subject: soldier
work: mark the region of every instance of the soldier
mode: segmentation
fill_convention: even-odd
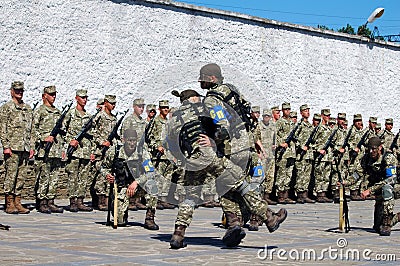
[[[315,189],[314,189],[317,194],[317,202],[322,203],[329,203],[334,202],[326,196],[326,192],[328,191],[331,169],[332,160],[329,155],[331,149],[323,150],[332,132],[331,128],[329,127],[330,115],[330,109],[321,109],[321,122],[320,127],[317,133],[315,138],[315,142],[314,146],[316,157],[314,164],[315,185]]]
[[[105,176],[109,183],[114,183],[118,188],[118,219],[118,226],[126,226],[128,219],[128,207],[130,200],[134,195],[138,198],[145,196],[147,200],[146,209],[147,209],[144,227],[149,230],[159,230],[159,226],[155,223],[154,219],[156,210],[157,197],[155,197],[145,193],[145,190],[139,188],[136,180],[145,173],[146,166],[152,167],[151,164],[148,164],[150,157],[145,150],[143,146],[138,146],[140,139],[135,129],[131,127],[125,127],[122,132],[123,140],[123,148],[120,150],[120,144],[114,145],[115,149],[111,149],[103,161],[101,171],[102,175]],[[135,99],[134,104],[142,105],[143,99]]]
[[[393,126],[393,119],[391,118],[387,118],[385,121],[385,129],[382,133],[378,135],[380,139],[382,139],[383,144],[386,151],[388,151],[393,141],[394,137],[394,133],[392,132]]]
[[[396,157],[391,153],[385,152],[381,141],[378,137],[371,137],[368,142],[368,149],[358,164],[354,175],[345,183],[348,184],[355,183],[357,178],[363,178],[368,180],[368,187],[362,192],[361,196],[365,199],[368,195],[373,194],[375,195],[375,201],[374,222],[373,229],[382,236],[390,236],[391,232],[391,227],[395,225],[400,219],[400,213],[394,214],[394,202],[393,187],[396,182],[397,177],[396,172]]]
[[[93,137],[90,133],[86,133],[81,141],[76,140],[77,136],[92,117],[85,109],[88,98],[86,89],[77,89],[75,99],[77,104],[75,108],[69,110],[63,122],[63,127],[66,133],[65,140],[66,145],[65,150],[69,147],[73,147],[74,151],[69,157],[65,169],[68,175],[68,193],[70,204],[66,209],[71,212],[86,211],[93,211],[91,207],[86,206],[83,202],[86,196],[87,188],[90,186],[93,179],[93,168],[87,167],[92,165],[91,161],[94,161],[94,154],[92,154],[92,141]]]
[[[100,109],[98,108],[102,109],[104,106],[104,98],[100,98],[97,102],[96,105],[96,109]]]
[[[258,215],[262,222],[266,224],[270,232],[274,232],[286,218],[287,214],[286,210],[282,209],[277,213],[272,212],[268,207],[268,203],[262,199],[260,194],[256,191],[251,189],[249,172],[247,168],[250,157],[249,148],[254,147],[254,143],[249,135],[250,121],[250,105],[232,84],[223,84],[223,78],[220,67],[216,64],[211,63],[204,66],[200,69],[200,76],[198,80],[202,89],[207,90],[207,94],[204,100],[204,104],[208,111],[212,119],[215,130],[213,134],[218,156],[222,159],[222,164],[224,171],[217,178],[216,185],[217,191],[221,197],[221,203],[226,219],[228,228],[223,238],[223,242],[229,247],[238,246],[245,235],[245,233],[241,226],[240,218],[243,208],[248,209],[250,213]],[[184,231],[185,227],[180,227],[175,230],[174,235]],[[239,116],[234,118],[231,116]]]
[[[296,133],[296,153],[297,151],[295,167],[297,174],[297,178],[295,186],[297,197],[297,203],[314,203],[316,202],[308,197],[308,189],[310,182],[312,167],[313,157],[313,153],[310,147],[314,140],[318,128],[313,128],[312,124],[308,120],[310,115],[309,108],[307,104],[300,105],[300,113],[302,117],[299,128]]]
[[[21,195],[24,183],[29,158],[33,158],[34,154],[33,146],[30,139],[31,137],[32,111],[31,107],[23,102],[24,83],[20,81],[13,81],[11,85],[10,91],[12,99],[0,107],[0,140],[3,145],[3,149],[6,174],[5,173],[4,188],[6,207],[5,212],[11,214],[28,214],[30,211],[21,205]]]
[[[93,121],[93,138],[95,161],[95,169],[97,170],[93,180],[94,185],[93,189],[98,199],[97,206],[94,204],[99,210],[104,211],[108,210],[108,196],[109,186],[107,181],[103,176],[98,174],[101,166],[101,162],[105,156],[104,152],[108,150],[112,144],[108,139],[109,134],[111,133],[115,126],[117,121],[116,115],[111,112],[115,109],[116,103],[116,95],[105,95],[104,100],[104,105],[103,109],[96,117]],[[96,200],[93,201],[96,203]]]
[[[275,123],[280,119],[280,113],[281,109],[280,111],[279,106],[275,106],[271,108],[272,116],[272,122]]]
[[[169,111],[169,100],[159,100],[159,115],[154,118],[147,126],[145,136],[148,147],[154,163],[155,167],[159,174],[163,176],[163,180],[159,184],[159,202],[157,208],[162,209],[173,209],[176,207],[169,203],[167,199],[171,182],[172,176],[174,172],[174,166],[167,157],[165,153],[164,141],[166,132],[167,118]]]
[[[261,191],[263,195],[263,199],[270,205],[276,205],[277,203],[271,199],[271,195],[274,183],[275,165],[275,160],[276,138],[276,130],[275,123],[271,121],[272,114],[271,110],[265,109],[263,112],[262,120],[259,124],[260,129],[261,133],[261,143],[265,150],[265,153],[262,159],[262,165],[264,172],[265,177],[263,182],[261,184]]]
[[[276,122],[277,144],[278,142],[280,147],[277,150],[276,167],[277,165],[276,174],[276,186],[278,197],[278,203],[285,204],[295,204],[296,202],[289,198],[289,194],[290,184],[291,179],[295,162],[295,143],[294,139],[290,140],[290,143],[285,143],[290,134],[292,133],[295,126],[293,122],[290,117],[291,108],[289,103],[282,103],[282,112],[283,116]]]
[[[144,109],[144,98],[138,98],[133,101],[133,113],[127,117],[125,119],[122,124],[121,129],[121,136],[128,129],[135,129],[137,136],[137,146],[144,136],[144,132],[146,127],[146,120],[141,117],[143,113]],[[141,203],[141,197],[131,197],[129,204],[129,210],[147,209],[146,206]],[[135,156],[134,152],[131,156]],[[137,157],[137,152],[135,152],[136,156]],[[123,155],[124,150],[122,150]],[[134,159],[138,160],[138,158]]]
[[[290,116],[291,119],[294,124],[298,123],[297,122],[297,117],[298,119],[297,112],[295,111],[291,111],[289,116]]]
[[[36,160],[35,160],[37,175],[37,190],[36,194],[39,207],[38,211],[42,213],[62,213],[63,209],[54,204],[54,200],[56,196],[57,188],[59,177],[59,171],[61,164],[61,158],[66,156],[63,150],[64,141],[62,136],[55,137],[50,135],[57,122],[61,115],[61,111],[54,106],[57,91],[55,86],[48,86],[43,89],[42,99],[44,103],[35,110],[33,115],[32,136],[36,144]],[[50,149],[47,153],[44,148],[46,147],[47,143],[51,143]]]
[[[154,104],[147,104],[146,106],[146,110],[147,116],[146,121],[147,125],[151,120],[151,119],[155,117],[157,113],[156,110],[156,105]]]

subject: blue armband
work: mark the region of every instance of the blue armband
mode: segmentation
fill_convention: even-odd
[[[391,165],[387,167],[386,170],[386,177],[391,177],[395,175],[396,175],[397,171],[396,173],[396,166]]]
[[[264,176],[264,173],[262,165],[258,165],[253,168],[253,172],[252,176],[255,177],[260,177]]]
[[[154,172],[155,169],[153,165],[151,160],[149,159],[147,160],[145,160],[142,164],[143,167],[146,173],[150,172]]]
[[[219,124],[218,123],[223,120],[227,120],[227,113],[225,109],[221,106],[217,105],[218,106],[214,106],[210,111],[210,116],[213,120],[214,125],[215,124]]]

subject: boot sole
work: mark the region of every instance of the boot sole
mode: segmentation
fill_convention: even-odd
[[[287,211],[285,208],[285,213],[283,219],[279,222],[276,223],[273,227],[269,227],[267,226],[268,229],[270,233],[274,232],[275,231],[279,228],[280,224],[284,222],[286,220],[287,216]]]
[[[188,245],[184,242],[180,243],[178,241],[174,240],[172,241],[170,241],[170,245],[171,249],[177,249],[184,248]]]
[[[238,246],[241,242],[241,241],[246,235],[246,234],[242,229],[239,225],[235,226],[232,229],[228,229],[228,230],[222,240],[224,244],[228,247],[234,247]]]

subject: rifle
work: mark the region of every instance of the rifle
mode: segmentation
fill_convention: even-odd
[[[314,128],[312,132],[306,142],[304,146],[308,148],[309,148],[310,144],[314,141],[314,138],[319,129],[319,125],[315,127]],[[306,151],[302,149],[301,148],[300,157],[300,159],[301,161],[306,153]]]
[[[343,180],[341,174],[339,170],[339,163],[338,159],[335,158],[335,162],[337,170],[339,182],[340,183],[339,192],[339,199],[340,197],[339,206],[339,231],[342,232],[348,233],[350,230],[349,215],[349,211],[346,197],[345,196],[345,188]]]
[[[101,108],[98,108],[96,112],[85,124],[82,128],[80,132],[76,135],[74,139],[80,142],[82,141],[84,137],[86,137],[87,132],[91,129],[92,125],[94,119],[101,110]],[[66,154],[67,158],[70,158],[75,150],[77,148],[70,145],[69,144]]]
[[[294,139],[294,136],[296,132],[299,127],[301,122],[300,122],[296,124],[296,125],[289,134],[285,140],[284,144],[285,143],[289,145],[291,141],[295,140]],[[287,149],[280,146],[279,146],[276,152],[277,152],[277,160],[279,160],[281,159],[283,155],[286,150]]]
[[[323,149],[321,150],[325,150],[323,151],[327,152],[328,148],[331,146],[333,139],[336,134],[338,130],[338,127],[336,127],[330,135],[328,139],[324,145]],[[317,161],[318,159],[318,163],[320,163],[322,159],[324,156],[324,155],[320,153],[318,156]]]
[[[361,138],[356,147],[360,150],[362,146],[365,146],[365,144],[367,137],[369,134],[369,130],[366,130],[366,131]],[[359,153],[353,150],[349,153],[351,163],[354,163],[354,161],[358,154]]]
[[[163,154],[159,151],[157,151],[156,157],[156,161],[154,167],[157,168],[158,168],[159,162],[160,164],[160,159]]]
[[[348,142],[353,129],[354,125],[351,125],[351,126],[345,137],[344,141],[341,147],[343,149],[344,149],[349,145]]]
[[[119,160],[119,156],[121,145],[117,145],[116,148],[112,164],[111,171],[111,172],[114,177],[114,182],[110,184],[108,208],[106,226],[111,226],[111,212],[112,200],[110,199],[114,199],[113,204],[114,202],[113,209],[113,215],[114,219],[112,227],[117,230],[118,222],[118,192],[117,171],[117,161]]]
[[[392,153],[396,147],[396,149],[398,148],[398,144],[397,144],[399,137],[400,133],[400,129],[399,131],[394,138],[389,148],[390,151],[391,149]]]
[[[118,133],[118,129],[127,113],[129,110],[128,108],[124,113],[119,119],[113,128],[111,132],[107,138],[107,141],[111,143],[109,144],[112,144],[112,142],[115,138],[119,140],[121,139]],[[105,146],[104,145],[101,152],[102,154],[102,160],[105,156],[106,152],[107,151],[109,147]]]
[[[61,130],[63,121],[67,113],[72,105],[72,101],[71,103],[67,105],[62,108],[62,113],[59,118],[56,122],[55,125],[50,133],[50,137],[51,136],[55,139],[59,133],[60,134],[65,135],[65,133],[62,129]],[[46,154],[47,156],[52,146],[53,142],[46,142],[46,144],[43,149],[44,149],[46,158]],[[42,145],[40,146],[39,147],[39,151],[42,146],[43,148],[43,145]]]
[[[39,101],[38,101],[34,103],[32,107],[32,113],[34,111],[39,103]]]

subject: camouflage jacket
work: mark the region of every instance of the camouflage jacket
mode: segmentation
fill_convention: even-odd
[[[54,107],[50,107],[43,104],[35,110],[33,115],[32,134],[32,138],[35,143],[35,150],[39,158],[44,157],[45,153],[44,148],[46,144],[45,140],[50,134],[61,114],[60,110]],[[64,147],[64,139],[62,135],[58,135],[52,144],[49,152],[48,157],[53,158],[60,158]]]
[[[323,149],[332,133],[333,129],[326,125],[320,124],[319,129],[315,137],[315,143],[313,146],[316,153],[319,157],[319,153],[318,151]],[[335,145],[335,136],[333,140],[332,139],[332,144],[327,150],[321,161],[332,161],[332,145]]]
[[[149,126],[149,132],[147,132],[148,136],[149,142],[147,143],[150,154],[151,152],[152,158],[155,158],[158,151],[158,147],[162,146],[162,147],[166,148],[165,145],[166,130],[168,120],[163,118],[159,115],[154,118],[154,119]],[[166,160],[167,156],[164,154],[159,158],[162,160]]]
[[[379,138],[381,138],[383,142],[384,148],[388,151],[393,141],[394,137],[394,133],[385,129],[379,136]]]
[[[302,119],[300,123],[300,125],[297,131],[296,132],[295,137],[297,141],[296,144],[296,149],[297,153],[300,153],[310,137],[314,128],[312,124],[309,122]],[[303,159],[313,159],[313,153],[311,147],[312,144],[314,140],[310,143],[310,144],[307,151],[303,157]],[[298,154],[297,158],[300,158],[300,154]],[[315,133],[314,137],[314,139],[316,135]]]
[[[277,140],[278,146],[286,141],[287,138],[295,126],[295,125],[290,118],[286,118],[282,117],[276,122],[276,126]],[[295,142],[293,140],[287,145],[289,145],[287,149],[285,151],[282,157],[283,158],[294,158],[296,157],[295,153],[296,145],[295,147]]]
[[[75,108],[71,108],[67,113],[65,118],[63,122],[63,128],[66,132],[65,141],[65,148],[66,150],[71,140],[75,139],[76,137],[81,131],[83,127],[88,121],[92,117],[86,112],[82,113]],[[91,133],[93,129],[90,129],[87,134],[78,145],[77,150],[74,150],[73,157],[84,159],[89,159],[92,152],[92,141],[93,137]]]
[[[33,140],[31,140],[32,111],[32,109],[28,104],[23,103],[19,105],[15,103],[11,100],[0,107],[0,139],[3,145],[4,149],[10,148],[13,151],[28,151],[33,148]]]
[[[126,129],[133,129],[136,131],[137,135],[137,145],[144,145],[144,139],[143,139],[146,126],[146,119],[144,119],[140,117],[133,113],[130,116],[126,117],[121,126],[120,133],[121,138],[122,138]],[[124,149],[120,149],[120,158],[127,158],[127,155],[125,154]],[[131,157],[138,159],[139,155],[137,151],[135,153],[130,156]]]
[[[261,141],[265,150],[268,159],[273,159],[275,155],[276,141],[276,129],[275,124],[270,121],[270,122],[267,126],[265,123],[261,122],[257,125],[260,129],[261,137]]]
[[[96,117],[93,122],[93,142],[94,146],[92,148],[93,153],[97,156],[101,156],[102,154],[102,143],[106,141],[109,135],[112,131],[117,122],[117,118],[114,114],[108,115],[103,109]]]

